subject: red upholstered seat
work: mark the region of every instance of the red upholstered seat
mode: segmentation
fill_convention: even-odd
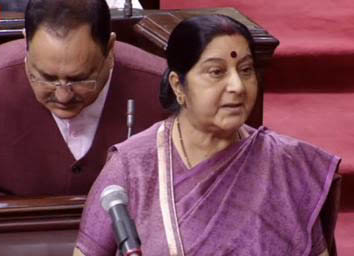
[[[354,238],[353,234],[354,228],[354,212],[343,212],[339,214],[339,215],[337,223],[337,227],[335,235],[336,236],[338,255],[341,256],[349,256],[354,254]]]

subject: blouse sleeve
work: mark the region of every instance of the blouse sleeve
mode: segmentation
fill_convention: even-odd
[[[126,188],[126,176],[124,172],[122,161],[116,148],[115,152],[111,152],[110,158],[106,164],[90,190],[85,206],[83,214],[81,219],[79,232],[76,247],[86,256],[106,256],[110,255],[114,256],[116,251],[116,244],[109,215],[104,211],[100,204],[100,196],[105,187],[115,184]]]

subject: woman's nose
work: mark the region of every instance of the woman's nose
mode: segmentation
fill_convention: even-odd
[[[240,94],[244,92],[245,90],[245,88],[242,80],[238,72],[235,71],[230,73],[230,77],[228,81],[227,87],[227,91],[230,92],[232,92]]]

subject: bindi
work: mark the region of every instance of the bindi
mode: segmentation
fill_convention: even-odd
[[[236,51],[231,51],[230,55],[232,58],[236,58],[237,56],[237,55]]]

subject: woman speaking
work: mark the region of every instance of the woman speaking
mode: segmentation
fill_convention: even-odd
[[[132,137],[128,140],[112,147],[109,159],[90,192],[81,223],[75,255],[115,255],[117,249],[109,216],[100,205],[100,195],[107,186],[115,184],[125,189],[129,198],[128,208],[141,240],[143,255],[159,256],[174,255],[202,256],[251,255],[292,255],[328,255],[326,244],[319,215],[326,198],[340,159],[306,143],[278,134],[263,127],[255,129],[244,124],[254,105],[257,94],[257,74],[254,61],[254,42],[246,27],[229,17],[220,15],[194,17],[181,22],[173,31],[168,41],[167,54],[168,68],[161,83],[160,99],[162,106],[173,113],[171,117]]]

